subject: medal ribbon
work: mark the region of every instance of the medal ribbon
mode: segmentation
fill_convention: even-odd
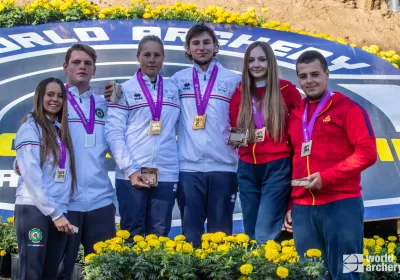
[[[152,118],[155,121],[159,121],[160,119],[162,109],[163,95],[163,79],[160,74],[159,76],[158,74],[158,84],[157,99],[157,103],[155,104],[152,97],[148,87],[147,86],[144,81],[142,73],[139,70],[137,73],[137,78],[138,82],[147,101],[151,110]]]
[[[207,105],[209,101],[210,95],[215,83],[218,72],[218,68],[216,64],[214,64],[209,81],[208,82],[203,98],[201,96],[200,85],[198,75],[196,70],[193,66],[192,75],[194,87],[194,93],[196,101],[197,112],[199,116],[203,116],[205,113]]]
[[[90,107],[89,120],[87,120],[81,108],[70,91],[69,90],[67,85],[65,85],[65,90],[66,88],[68,100],[78,115],[88,135],[89,134],[93,134],[95,121],[95,102],[93,94],[90,97]]]

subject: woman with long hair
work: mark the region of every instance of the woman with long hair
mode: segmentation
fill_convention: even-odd
[[[290,195],[291,167],[291,149],[287,142],[287,130],[286,123],[289,111],[297,106],[301,100],[301,96],[295,86],[288,81],[279,79],[277,62],[271,46],[264,42],[254,42],[248,46],[245,53],[241,85],[237,89],[232,98],[230,108],[231,127],[246,129],[248,137],[248,145],[239,147],[239,153],[238,178],[245,233],[260,243],[275,239],[279,236]]]
[[[39,83],[35,91],[33,112],[23,119],[23,123],[17,133],[15,143],[19,168],[21,175],[18,182],[15,206],[15,225],[19,250],[20,264],[19,280],[42,279],[56,279],[58,267],[61,261],[64,247],[67,239],[67,233],[72,233],[76,231],[66,218],[67,206],[76,184],[76,176],[72,143],[68,127],[67,98],[63,83],[57,78],[47,78]]]
[[[161,236],[168,236],[171,226],[172,212],[177,192],[177,185],[179,177],[179,167],[176,138],[176,126],[180,113],[180,101],[177,87],[170,81],[160,75],[165,56],[163,43],[159,37],[153,35],[149,35],[142,38],[138,45],[137,56],[139,68],[132,78],[122,84],[121,94],[117,102],[109,105],[105,129],[105,136],[117,165],[116,172],[116,189],[121,219],[121,228],[130,232],[132,236],[154,234]]]

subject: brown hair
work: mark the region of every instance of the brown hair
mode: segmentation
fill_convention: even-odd
[[[92,58],[94,64],[95,62],[96,64],[97,54],[96,56],[96,51],[91,47],[87,45],[81,44],[73,44],[67,51],[65,57],[65,63],[68,64],[72,53],[74,51],[82,51],[86,53]]]
[[[241,103],[237,123],[239,127],[249,129],[249,140],[254,143],[255,139],[255,123],[252,112],[252,98],[254,97],[258,100],[256,84],[253,77],[249,71],[249,60],[251,51],[257,47],[262,48],[266,56],[268,63],[266,82],[266,89],[261,101],[262,101],[265,107],[261,108],[264,112],[264,121],[267,136],[273,138],[275,142],[282,141],[286,123],[287,110],[280,90],[278,67],[276,59],[272,49],[268,43],[256,41],[250,44],[246,50],[244,58],[241,88]]]
[[[320,63],[322,68],[325,72],[328,72],[329,71],[328,66],[326,59],[320,52],[314,50],[310,50],[301,54],[298,58],[296,62],[296,74],[297,72],[297,68],[298,64],[308,64],[313,62],[317,59]]]
[[[54,165],[59,165],[59,153],[61,152],[56,139],[58,135],[65,145],[70,155],[70,169],[72,177],[71,188],[73,194],[76,183],[76,176],[75,161],[72,141],[70,135],[68,124],[68,106],[66,92],[64,85],[61,80],[52,77],[43,80],[37,85],[34,97],[34,109],[31,115],[39,131],[39,126],[41,129],[41,135],[39,136],[41,144],[40,157],[40,166],[42,167],[48,156],[51,152],[54,158]],[[46,86],[52,82],[59,84],[63,97],[62,108],[57,115],[57,118],[61,125],[58,134],[52,121],[47,118],[44,108],[44,97],[46,93]],[[22,121],[26,121],[26,118]]]
[[[144,44],[148,42],[153,41],[159,43],[161,46],[162,52],[164,56],[165,54],[164,49],[164,45],[161,39],[155,35],[145,35],[140,41],[138,45],[137,56],[139,56],[141,51],[142,51],[143,47]]]
[[[211,37],[213,41],[214,45],[216,45],[218,50],[219,44],[219,42],[213,29],[212,29],[203,22],[204,23],[197,24],[192,26],[189,30],[186,35],[185,42],[185,49],[189,49],[192,38],[199,35],[204,32],[208,33]],[[185,56],[191,60],[192,60],[192,55],[191,55],[186,52],[185,51]],[[213,54],[214,58],[215,57],[218,51]]]

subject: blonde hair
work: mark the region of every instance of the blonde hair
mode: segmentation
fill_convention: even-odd
[[[266,136],[274,139],[274,142],[280,142],[283,138],[286,124],[287,110],[280,89],[278,67],[276,59],[272,49],[268,43],[256,41],[249,45],[245,53],[243,67],[241,89],[241,101],[239,113],[238,115],[237,126],[241,128],[247,128],[249,131],[249,141],[255,143],[255,123],[252,111],[252,97],[259,101],[256,85],[253,77],[249,71],[249,60],[251,51],[257,47],[260,47],[265,53],[268,63],[266,81],[266,89],[261,100],[265,106],[261,108],[264,112],[264,123],[266,130]]]

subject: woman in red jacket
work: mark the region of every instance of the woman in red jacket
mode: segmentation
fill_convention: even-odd
[[[230,111],[231,127],[248,129],[248,146],[239,148],[239,155],[240,159],[237,172],[240,190],[240,197],[245,233],[260,244],[277,238],[280,234],[290,194],[291,168],[291,149],[287,142],[287,129],[286,124],[288,113],[300,103],[301,95],[294,85],[287,81],[279,79],[277,62],[271,46],[264,42],[253,42],[247,49],[245,54],[241,86],[236,91],[231,100]]]

